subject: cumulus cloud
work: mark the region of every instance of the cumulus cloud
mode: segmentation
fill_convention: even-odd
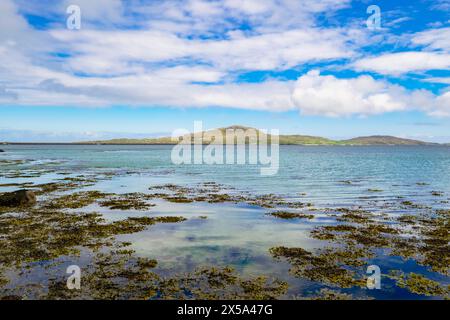
[[[450,116],[450,91],[448,91],[437,97],[436,102],[436,106],[429,113],[434,116]]]
[[[56,25],[46,30],[36,30],[27,23],[21,13],[37,14],[42,8],[34,2],[29,6],[23,1],[1,1],[3,30],[10,30],[0,34],[0,73],[4,89],[2,102],[9,98],[10,103],[28,105],[58,105],[107,106],[121,103],[131,105],[192,107],[219,106],[237,108],[272,110],[287,110],[293,107],[290,97],[291,82],[270,80],[260,83],[234,83],[235,73],[259,70],[285,70],[300,64],[346,58],[354,54],[347,31],[334,28],[317,28],[312,25],[314,13],[336,10],[345,6],[349,2],[332,0],[294,2],[285,0],[269,0],[264,2],[249,0],[239,3],[233,0],[211,1],[192,0],[141,2],[132,7],[125,1],[95,2],[81,0],[72,2],[82,7],[83,27],[77,31],[60,28]],[[252,27],[251,32],[216,27],[217,22],[233,20],[241,21],[246,20]],[[64,7],[69,1],[49,5],[48,16],[65,13]],[[187,27],[184,31],[160,28],[153,25],[156,20]],[[120,27],[132,20],[140,22],[139,28]],[[102,27],[96,28],[90,23],[100,18]],[[217,37],[209,37],[211,32],[223,32]],[[129,14],[137,15],[140,19],[127,19]],[[300,10],[303,20],[297,16]],[[148,17],[154,18],[145,24]]]
[[[296,81],[271,79],[256,83],[236,81],[239,74],[256,71],[283,71],[313,63],[327,64],[352,59],[359,55],[359,46],[367,45],[369,36],[360,28],[317,26],[316,15],[329,15],[349,5],[350,1],[334,0],[265,0],[231,0],[215,1],[193,0],[161,1],[89,1],[85,0],[52,2],[43,14],[40,2],[1,0],[0,5],[2,16],[0,24],[0,104],[71,106],[108,106],[120,104],[138,106],[203,107],[214,106],[276,111],[294,110],[298,108],[305,114],[335,116],[357,114],[366,115],[414,109],[423,110],[434,115],[447,115],[450,111],[448,107],[448,94],[435,95],[427,91],[411,90],[365,75],[350,79],[340,79],[334,76],[324,76],[315,70],[304,75]],[[353,65],[358,70],[397,75],[413,71],[449,68],[449,27],[416,33],[409,38],[410,51],[362,58]],[[58,16],[64,21],[65,7],[68,3],[81,5],[83,21],[82,29],[77,31],[64,29],[64,23],[52,25],[43,30],[37,30],[27,23],[22,13]],[[244,23],[247,28],[237,28]]]
[[[342,79],[337,78],[331,75],[320,75],[319,71],[313,70],[298,79],[294,90],[292,96],[293,101],[303,114],[316,115],[338,116],[355,115],[370,115],[396,111],[411,110],[424,110],[434,115],[445,115],[450,109],[448,105],[448,93],[437,97],[428,91],[422,90],[409,91],[402,87],[382,80],[376,80],[370,76],[364,75],[356,78]]]

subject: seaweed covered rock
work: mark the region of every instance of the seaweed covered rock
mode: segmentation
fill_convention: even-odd
[[[0,206],[14,207],[17,206],[25,206],[32,205],[36,203],[36,197],[35,193],[29,190],[20,190],[12,192],[0,194]]]

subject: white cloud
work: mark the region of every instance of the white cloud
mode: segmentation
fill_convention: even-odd
[[[187,59],[197,63],[208,63],[221,70],[231,71],[236,70],[261,70],[286,69],[307,62],[344,58],[352,56],[353,52],[348,46],[346,34],[340,30],[314,29],[308,29],[249,36],[236,35],[231,39],[208,40],[192,39],[185,39],[168,32],[154,31],[97,31],[83,30],[75,32],[65,30],[51,31],[52,36],[77,55],[67,60],[71,69],[78,72],[85,72],[97,74],[109,74],[137,72],[136,67],[151,63],[161,63],[173,60]]]
[[[55,29],[47,31],[37,31],[29,26],[11,1],[3,1],[3,23],[13,27],[14,37],[5,32],[0,43],[2,98],[1,103],[25,105],[58,105],[105,106],[119,104],[150,106],[200,107],[213,106],[269,110],[288,110],[294,108],[290,96],[292,82],[271,80],[261,83],[232,83],[234,72],[257,70],[282,70],[307,62],[344,58],[354,55],[347,42],[349,38],[345,29],[319,29],[305,25],[300,29],[273,31],[262,20],[252,22],[266,31],[248,33],[233,31],[221,38],[203,39],[195,37],[186,37],[170,30],[147,29],[127,30],[106,28],[94,30],[89,25],[78,31]],[[263,12],[272,19],[295,15],[289,10],[285,11],[275,6],[280,3],[297,8],[300,3],[287,1],[268,1],[263,4],[249,1],[239,8],[233,0],[221,2],[220,9],[214,4],[193,0],[188,2],[158,2],[171,8],[163,17],[171,16],[167,21],[179,19],[188,21],[192,18],[199,24],[204,17],[220,15],[219,21],[226,15],[241,16],[257,11]],[[92,19],[95,12],[102,12],[107,21],[120,21],[125,8],[115,1],[111,9],[100,10],[96,6],[104,6],[105,2],[93,4],[85,2],[78,2],[82,7],[82,13]],[[343,6],[338,1],[327,0],[320,2],[304,1],[304,12],[315,12]],[[69,53],[69,57],[58,58],[51,54],[57,52]],[[19,45],[10,38],[22,39],[25,45]],[[24,47],[36,39],[32,46]],[[37,10],[36,6],[28,10]],[[189,4],[186,8],[181,4]]]
[[[357,70],[368,70],[383,74],[399,75],[404,73],[413,72],[436,69],[446,69],[450,68],[450,54],[446,53],[428,52],[409,51],[407,52],[402,52],[386,54],[376,57],[363,58],[355,62],[353,65]]]
[[[123,17],[124,9],[121,0],[94,0],[96,1],[88,0],[64,0],[63,4],[63,8],[66,8],[71,5],[77,5],[81,8],[82,18],[91,21],[107,21],[111,23],[117,23],[124,22],[125,18]]]
[[[314,13],[331,13],[350,5],[351,0],[234,0],[213,1],[197,0],[176,0],[174,1],[156,1],[144,4],[133,10],[152,18],[149,23],[152,27],[160,25],[160,21],[170,22],[174,28],[179,27],[178,31],[190,34],[221,33],[225,31],[235,29],[231,21],[244,22],[250,26],[252,30],[258,33],[267,32],[277,32],[314,26],[315,20]]]
[[[408,35],[410,47],[424,47],[419,51],[410,49],[409,51],[382,54],[374,57],[366,57],[356,61],[352,66],[357,70],[362,70],[373,71],[381,74],[398,75],[411,72],[418,72],[430,70],[445,70],[450,68],[450,27],[445,28],[432,29]]]
[[[65,142],[83,141],[104,140],[127,137],[128,138],[144,138],[166,136],[170,136],[171,132],[149,133],[123,132],[92,131],[59,131],[37,130],[23,130],[16,128],[0,128],[0,141],[17,142],[58,142],[56,143]]]
[[[450,27],[446,28],[434,29],[428,30],[421,32],[415,34],[411,40],[413,44],[425,46],[429,49],[437,50],[441,50],[445,52],[450,52]]]
[[[315,17],[317,13],[330,14],[348,5],[349,1],[327,0],[292,1],[288,0],[158,1],[130,6],[129,2],[114,0],[90,1],[84,0],[59,2],[49,8],[48,12],[65,16],[64,6],[70,2],[81,5],[83,15],[87,21],[78,32],[53,27],[48,30],[39,31],[30,26],[18,11],[17,2],[23,11],[38,12],[42,7],[35,4],[28,7],[24,1],[1,0],[0,5],[0,61],[0,104],[71,106],[107,106],[120,104],[139,106],[201,107],[215,106],[276,111],[294,110],[298,108],[305,114],[335,116],[356,114],[365,115],[416,109],[435,115],[446,115],[450,113],[447,93],[437,96],[425,91],[410,91],[400,86],[366,76],[349,79],[340,79],[333,76],[322,76],[317,72],[311,72],[299,78],[297,82],[269,79],[261,83],[237,83],[234,78],[241,72],[260,70],[280,71],[308,63],[326,62],[356,57],[359,46],[367,45],[370,35],[359,28],[347,28],[317,27]],[[420,32],[411,36],[409,45],[426,48],[421,52],[415,51],[387,54],[376,57],[363,58],[353,64],[356,69],[395,75],[415,71],[434,69],[448,69],[450,64],[448,28]],[[237,30],[236,25],[245,22],[250,30]],[[55,53],[67,53],[68,57],[58,57]],[[96,20],[100,21],[101,28],[95,28]]]
[[[433,5],[431,7],[432,10],[439,10],[448,12],[450,9],[450,0],[432,0]]]
[[[298,79],[294,90],[292,96],[293,101],[303,114],[314,115],[341,116],[357,114],[358,115],[370,115],[396,111],[413,110],[423,110],[435,115],[446,115],[447,110],[450,111],[448,93],[437,97],[428,91],[423,90],[409,91],[402,87],[385,81],[376,80],[370,76],[360,76],[356,78],[344,79],[340,79],[330,75],[323,76],[317,71],[311,71]]]
[[[175,1],[135,2],[133,6],[122,0],[107,1],[67,0],[48,4],[48,10],[42,11],[42,6],[20,0],[15,1],[5,0],[0,3],[2,13],[0,43],[2,102],[32,105],[62,105],[105,106],[121,103],[133,105],[154,105],[188,107],[220,106],[238,108],[273,110],[286,110],[294,107],[290,98],[291,82],[269,81],[262,83],[230,83],[235,72],[258,70],[282,70],[308,62],[346,58],[354,55],[346,30],[313,27],[314,13],[331,12],[346,6],[349,1],[328,0],[312,1],[269,0],[265,1],[246,0],[238,2],[234,0],[214,1],[193,0]],[[53,28],[47,31],[37,31],[30,26],[18,11],[65,18],[65,7],[70,4],[80,5],[82,15],[82,30],[76,31]],[[249,32],[235,31],[235,26],[226,21],[247,22],[253,29]],[[134,30],[113,27],[134,24],[142,27]],[[51,55],[56,52],[68,53],[70,57],[58,58]],[[155,23],[164,28],[172,23],[173,29],[157,29]],[[93,21],[97,21],[103,28],[94,28]],[[141,15],[136,19],[129,19],[129,14]],[[224,36],[209,38],[210,32]]]
[[[426,82],[437,83],[449,84],[450,86],[450,77],[431,77],[433,78],[429,78],[425,79]]]
[[[126,76],[112,79],[98,78],[88,78],[84,79],[74,78],[68,78],[63,81],[48,81],[41,83],[41,87],[46,93],[43,97],[39,97],[34,101],[26,101],[30,104],[45,104],[54,99],[53,103],[59,101],[59,105],[75,105],[82,102],[84,106],[91,106],[121,104],[140,106],[202,107],[217,106],[233,108],[239,108],[274,111],[284,111],[294,108],[290,97],[292,82],[270,81],[262,83],[223,84],[205,85],[186,83],[179,74],[172,78],[173,70],[167,69],[159,72],[166,74],[155,76]],[[81,100],[88,97],[92,98],[92,102]],[[215,75],[205,73],[205,77],[210,77]],[[190,72],[185,69],[186,75]]]
[[[436,105],[434,109],[430,111],[430,115],[441,117],[442,116],[450,116],[450,91],[448,91],[437,97],[436,101]]]
[[[406,21],[409,21],[413,18],[409,17],[402,17],[389,21],[383,24],[384,27],[390,27],[388,28],[394,27],[398,27],[398,25]]]
[[[376,80],[369,76],[361,76],[357,78],[347,79],[339,79],[333,76],[321,76],[318,71],[311,71],[299,78],[295,89],[292,96],[295,103],[300,109],[303,114],[335,116],[357,114],[377,114],[386,112],[403,110],[407,107],[403,100],[397,98],[397,94],[401,94],[401,89],[395,86]]]

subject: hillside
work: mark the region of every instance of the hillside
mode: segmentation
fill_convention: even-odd
[[[429,145],[433,143],[422,142],[424,141],[400,138],[392,136],[385,136],[377,135],[375,136],[359,137],[351,139],[339,141],[340,144],[351,145]]]
[[[328,145],[337,144],[338,142],[325,138],[305,135],[279,135],[279,143],[283,145]],[[119,139],[103,140],[84,142],[77,142],[80,144],[157,144],[177,144],[169,137],[162,137],[160,138],[132,139],[124,138]],[[212,130],[204,131],[203,134],[205,136],[203,140],[206,145],[212,142],[207,136],[213,134],[213,131],[218,130],[222,133],[224,139],[221,143],[226,143],[225,138],[226,130],[230,129],[235,130],[241,129],[242,130],[253,129],[253,128],[235,125],[229,127]],[[185,137],[185,139],[193,141],[193,134],[190,134],[190,137]],[[263,134],[265,134],[255,128],[258,136]],[[271,142],[271,135],[267,135],[268,142]],[[236,138],[233,143],[237,143]]]
[[[304,135],[280,135],[279,138],[279,143],[283,145],[334,145],[339,143],[336,141],[321,137]]]
[[[434,143],[429,143],[417,140],[407,139],[390,136],[376,135],[374,136],[358,137],[346,140],[333,140],[326,138],[316,136],[300,135],[279,135],[279,143],[282,145],[431,145]],[[96,141],[84,142],[79,142],[79,144],[161,144],[176,144],[176,141],[172,141],[171,137],[163,137],[159,138],[133,139],[122,138],[124,139],[117,139]],[[220,131],[225,138],[226,129],[240,129],[244,130],[253,128],[235,125],[230,127],[215,129]],[[213,142],[207,137],[213,134],[214,130],[203,131],[204,139],[204,145]],[[184,138],[193,141],[193,134],[191,134]],[[258,135],[265,134],[258,130],[255,129]],[[266,140],[271,141],[271,137],[269,134]],[[216,143],[226,143],[225,139],[221,142]],[[234,143],[236,144],[238,140],[234,139]]]

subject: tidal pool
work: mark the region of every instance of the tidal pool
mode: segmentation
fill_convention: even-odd
[[[155,299],[172,297],[194,298],[212,298],[225,297],[299,299],[311,298],[440,299],[448,297],[449,275],[449,246],[450,148],[430,146],[315,147],[281,146],[279,175],[262,177],[257,166],[171,165],[170,146],[6,146],[0,157],[0,193],[26,188],[37,192],[39,201],[35,208],[0,208],[0,241],[4,247],[17,248],[17,254],[6,249],[0,265],[2,297],[23,298],[77,298],[64,290],[67,266],[74,264],[87,271],[87,281],[91,282],[80,296],[86,298],[142,298]],[[382,274],[380,290],[369,290],[366,286],[368,265],[379,265]],[[257,279],[265,276],[264,284]],[[255,296],[258,291],[268,294]]]

